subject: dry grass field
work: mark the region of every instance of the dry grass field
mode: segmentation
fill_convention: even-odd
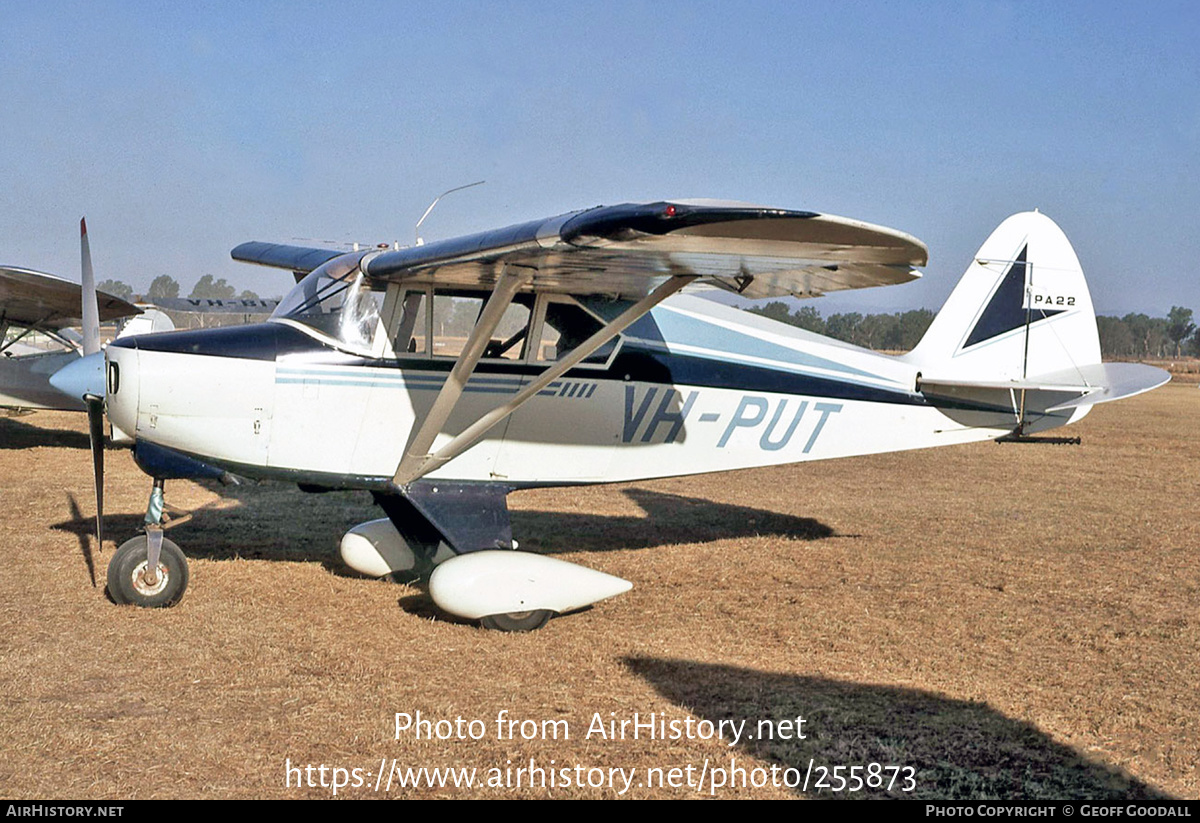
[[[107,544],[98,552],[90,533],[94,509],[84,416],[48,413],[0,419],[0,796],[8,798],[329,798],[337,766],[340,797],[738,797],[831,796],[815,786],[823,767],[911,766],[916,789],[872,785],[833,796],[1111,798],[1200,797],[1197,757],[1200,741],[1200,559],[1195,512],[1200,497],[1197,386],[1177,382],[1147,395],[1098,408],[1075,428],[1082,446],[978,445],[620,486],[530,491],[512,495],[514,531],[525,547],[624,576],[634,591],[528,635],[503,635],[443,618],[419,588],[357,578],[336,560],[336,540],[352,524],[379,516],[364,493],[305,495],[283,484],[226,489],[169,482],[168,501],[199,513],[171,533],[191,559],[192,586],[177,609],[155,611],[115,607],[104,596],[105,569],[113,550],[139,524],[150,485],[125,452],[109,452]],[[726,738],[606,739],[588,732],[593,720],[632,720],[635,714],[698,732],[726,720]],[[477,787],[400,787],[405,767],[476,768]],[[463,720],[462,740],[396,730],[394,716],[419,712],[424,720]],[[773,739],[757,739],[758,722],[804,719],[802,740],[781,723]],[[536,786],[512,786],[533,759]],[[501,714],[526,724],[497,735]],[[808,776],[809,790],[781,785]],[[727,729],[747,721],[737,742]]]

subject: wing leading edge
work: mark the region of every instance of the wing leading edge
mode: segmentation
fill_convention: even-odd
[[[369,277],[378,280],[434,281],[441,284],[471,286],[494,284],[505,264],[532,268],[531,289],[576,294],[603,294],[634,298],[644,296],[672,276],[690,275],[751,298],[792,295],[805,298],[831,291],[903,283],[921,276],[914,269],[927,263],[927,247],[914,237],[895,230],[835,216],[745,204],[704,201],[664,201],[652,203],[604,206],[370,256],[362,266]],[[249,242],[234,249],[234,259],[308,272],[340,253],[335,251]]]
[[[54,329],[81,324],[81,285],[49,274],[16,267],[0,266],[0,319],[18,325]],[[141,309],[129,302],[102,292],[97,292],[100,322],[140,314]]]
[[[290,270],[299,274],[306,274],[328,261],[342,255],[344,252],[335,250],[251,241],[239,245],[231,251],[231,257],[237,261]]]

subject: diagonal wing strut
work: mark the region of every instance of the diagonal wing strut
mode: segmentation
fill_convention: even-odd
[[[452,412],[491,335],[524,276],[510,272],[514,267],[506,267],[455,365],[420,429],[410,442],[393,478],[393,485],[402,489],[445,464],[476,443],[494,427],[552,382],[596,351],[668,297],[696,279],[697,275],[673,275],[546,370],[506,403],[486,413],[434,453],[427,453]]]

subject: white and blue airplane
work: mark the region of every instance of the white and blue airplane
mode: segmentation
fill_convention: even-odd
[[[196,461],[247,477],[293,482],[306,490],[369,489],[387,518],[354,527],[341,541],[344,561],[364,574],[424,576],[440,609],[500,630],[527,630],[630,588],[629,582],[567,562],[518,550],[505,497],[522,488],[631,481],[999,439],[1025,439],[1080,419],[1096,404],[1146,391],[1167,381],[1167,373],[1144,365],[1102,363],[1091,299],[1076,255],[1059,227],[1039,212],[1014,215],[987,239],[916,350],[892,357],[816,335],[687,293],[714,286],[750,297],[797,296],[910,281],[928,258],[924,244],[903,232],[823,214],[716,201],[666,201],[593,208],[484,233],[400,249],[343,252],[255,242],[234,248],[234,259],[307,273],[265,324],[122,338],[106,348],[107,412],[115,439],[132,443],[141,466],[155,478],[145,533],[125,542],[110,561],[107,584],[114,602],[163,607],[179,602],[187,585],[187,559],[162,532],[162,481],[185,476]]]

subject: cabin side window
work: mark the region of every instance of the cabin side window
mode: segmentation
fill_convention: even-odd
[[[484,360],[548,364],[564,356],[602,327],[603,322],[569,296],[517,293],[490,338],[483,355]],[[400,289],[393,318],[394,333],[390,340],[397,356],[456,358],[461,354],[490,296],[490,292],[413,285]],[[615,350],[617,341],[611,341],[580,365],[604,365]]]
[[[545,295],[539,307],[540,334],[535,359],[539,362],[552,362],[564,357],[602,328],[604,324],[599,318],[573,298],[565,295]],[[609,341],[582,361],[581,365],[605,366],[614,353],[619,342],[619,337]]]
[[[410,354],[423,355],[428,354],[429,325],[427,314],[428,296],[426,290],[403,290],[399,299],[398,308],[400,313],[397,332],[392,338],[393,349],[397,355]]]

